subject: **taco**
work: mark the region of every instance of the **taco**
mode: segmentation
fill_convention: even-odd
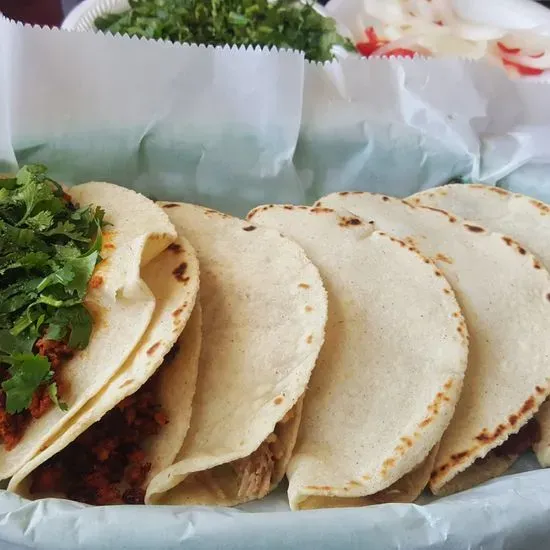
[[[454,212],[460,217],[480,223],[489,229],[509,235],[538,257],[546,269],[550,269],[550,251],[547,243],[550,232],[550,207],[544,203],[526,196],[510,192],[500,188],[476,184],[455,184],[425,191],[406,200],[414,204],[435,207]],[[524,438],[515,440],[519,446],[514,454],[519,454],[532,442],[538,460],[541,466],[550,468],[550,401],[546,400],[536,417],[538,425],[533,424],[531,440]]]
[[[195,387],[201,338],[201,313],[199,305],[195,306],[199,282],[198,262],[192,246],[180,237],[143,269],[140,276],[156,298],[155,309],[146,333],[125,363],[99,393],[94,397],[74,416],[70,425],[44,442],[40,453],[13,476],[8,489],[29,498],[52,496],[64,497],[91,504],[142,504],[148,482],[154,475],[172,463],[183,442],[189,425],[192,398]],[[117,343],[117,334],[111,334],[112,343]]]
[[[429,487],[436,494],[446,494],[465,489],[504,472],[536,435],[538,430],[533,417],[550,392],[550,275],[536,258],[509,236],[492,232],[480,224],[466,221],[446,211],[416,206],[388,196],[346,192],[330,195],[318,201],[321,205],[343,208],[372,222],[376,228],[390,232],[433,260],[454,290],[465,317],[470,336],[469,360],[462,393],[453,418],[441,441]]]
[[[327,298],[319,273],[300,247],[278,233],[206,208],[180,203],[162,203],[179,233],[185,234],[197,251],[201,267],[201,303],[203,314],[203,340],[190,429],[174,463],[151,480],[147,490],[146,503],[232,505],[264,497],[281,481],[294,443],[301,416],[302,399],[324,338],[327,307]]]
[[[374,230],[371,224],[348,213],[340,214],[332,209],[272,205],[257,208],[249,214],[250,222],[276,229],[299,244],[319,269],[329,295],[329,311],[326,339],[304,401],[304,410],[297,443],[287,470],[290,507],[294,509],[361,506],[384,502],[408,502],[416,499],[428,482],[438,444],[453,414],[460,392],[467,362],[468,338],[461,312],[447,281],[430,261],[395,238]]]
[[[0,179],[0,369],[3,379],[0,395],[0,478],[8,478],[39,452],[45,443],[68,426],[81,408],[101,390],[122,365],[143,336],[153,314],[155,299],[140,276],[140,270],[176,239],[176,232],[165,213],[151,201],[132,191],[107,183],[90,183],[74,187],[67,192],[48,176],[44,166],[26,166],[15,177]]]

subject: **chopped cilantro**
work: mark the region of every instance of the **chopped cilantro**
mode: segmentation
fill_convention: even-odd
[[[30,353],[24,354],[11,355],[10,360],[12,365],[9,370],[11,377],[2,384],[2,388],[6,393],[6,410],[11,413],[20,412],[29,407],[34,393],[42,383],[50,377],[50,366],[48,358]]]
[[[46,386],[51,400],[62,408],[49,359],[33,352],[34,345],[39,338],[62,341],[72,349],[84,349],[87,345],[92,331],[92,317],[82,302],[94,269],[100,259],[101,235],[104,214],[101,209],[89,206],[78,208],[70,202],[59,184],[48,177],[46,166],[30,165],[22,168],[14,178],[0,179],[0,369],[9,374],[1,386],[6,395],[6,409],[8,413],[20,412],[29,407],[34,393],[38,388]]]
[[[321,62],[334,59],[333,46],[341,46],[350,51],[356,50],[351,41],[338,33],[335,21],[318,13],[311,2],[304,3],[294,0],[210,0],[206,3],[202,0],[129,0],[129,9],[121,13],[107,14],[96,19],[95,24],[98,30],[138,36],[153,39],[163,39],[179,42],[214,45],[256,45],[270,47],[287,48],[303,51],[307,60]]]

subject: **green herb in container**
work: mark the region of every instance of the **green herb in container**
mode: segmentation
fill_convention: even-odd
[[[130,10],[119,14],[109,14],[96,19],[95,24],[98,30],[154,39],[162,39],[177,42],[213,45],[262,46],[292,49],[302,51],[308,60],[320,62],[332,60],[334,45],[354,50],[353,44],[337,32],[335,21],[322,15],[310,3],[301,3],[294,0],[277,0],[273,2],[264,0],[129,0]]]

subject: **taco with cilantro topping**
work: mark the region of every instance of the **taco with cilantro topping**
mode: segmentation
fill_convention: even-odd
[[[0,374],[2,379],[0,393],[0,479],[8,478],[53,441],[75,421],[77,414],[117,373],[139,343],[150,324],[155,310],[156,298],[142,278],[140,270],[161,254],[177,237],[174,227],[164,212],[150,200],[134,192],[109,183],[88,183],[65,190],[49,176],[44,165],[25,166],[14,176],[0,179]]]
[[[30,498],[57,496],[91,504],[143,504],[147,486],[151,478],[172,463],[185,438],[190,422],[192,400],[195,390],[201,342],[201,308],[196,302],[199,280],[198,260],[193,248],[183,237],[179,238],[142,270],[142,277],[155,296],[156,302],[154,313],[146,333],[120,370],[98,394],[76,414],[71,424],[42,451],[13,476],[8,489]]]

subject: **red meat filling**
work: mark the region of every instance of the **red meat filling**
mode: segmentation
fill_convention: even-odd
[[[156,402],[150,381],[133,395],[121,401],[118,405],[62,451],[38,468],[33,475],[30,493],[61,493],[73,500],[95,505],[116,504],[143,504],[145,493],[143,486],[151,467],[141,446],[146,437],[158,434],[161,429],[169,420]]]

